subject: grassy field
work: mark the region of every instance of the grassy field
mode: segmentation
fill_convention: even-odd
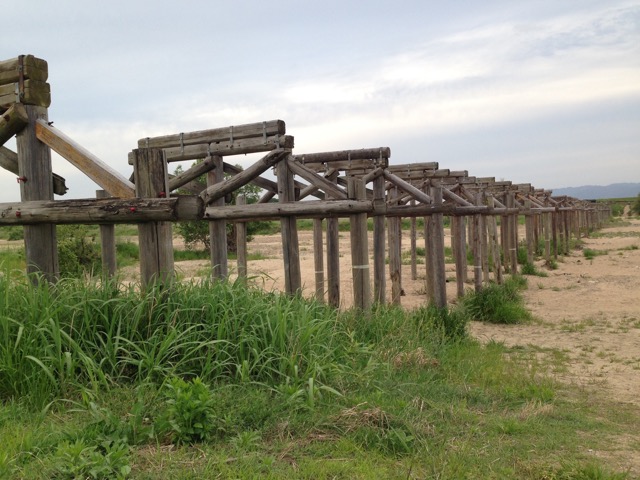
[[[0,285],[0,478],[32,479],[121,478],[151,479],[250,478],[445,478],[603,479],[628,478],[606,459],[590,456],[590,449],[608,450],[622,434],[636,435],[640,421],[632,412],[601,397],[554,382],[547,373],[558,364],[542,363],[534,353],[494,343],[483,346],[466,336],[466,323],[500,305],[511,304],[505,324],[527,317],[516,291],[525,284],[520,279],[496,294],[500,300],[470,296],[451,310],[422,309],[411,312],[381,307],[370,313],[339,312],[301,298],[263,292],[230,283],[177,284],[144,292],[114,284],[101,285],[71,280],[35,289],[4,275]]]

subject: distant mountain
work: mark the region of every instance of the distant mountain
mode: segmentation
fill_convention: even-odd
[[[636,197],[640,192],[640,183],[617,183],[605,186],[590,185],[577,187],[569,187],[552,189],[554,196],[561,196],[565,195],[585,200],[592,199],[624,198],[631,197]]]

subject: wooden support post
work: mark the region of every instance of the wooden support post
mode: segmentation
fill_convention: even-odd
[[[548,263],[551,259],[551,244],[552,222],[552,212],[542,213],[544,228],[544,234],[545,249],[544,251],[545,259]]]
[[[244,222],[238,222],[236,225],[236,242],[237,264],[237,272],[238,278],[242,281],[246,281],[248,268],[247,257],[247,224]],[[238,194],[236,197],[236,204],[241,206],[246,204],[246,198],[245,194]]]
[[[288,294],[297,294],[302,289],[301,278],[297,225],[295,216],[290,216],[281,218],[281,234],[283,246],[284,271],[285,281],[285,289]],[[295,191],[294,176],[288,166],[288,160],[282,160],[277,163],[276,167],[279,203],[287,203],[295,201]]]
[[[323,230],[323,221],[320,217],[313,219],[313,239],[314,259],[315,281],[315,297],[319,302],[324,302],[325,283],[324,279]]]
[[[382,305],[386,303],[386,283],[385,260],[386,253],[385,238],[385,220],[384,216],[380,215],[374,217],[373,247],[374,277],[374,301]],[[385,205],[385,181],[383,176],[379,176],[374,179],[373,183],[374,205]]]
[[[518,260],[517,256],[518,242],[518,214],[509,215],[508,230],[507,234],[509,238],[509,251],[510,271],[511,275],[516,275],[518,272]],[[506,204],[507,208],[515,208],[515,195],[512,191],[507,194]]]
[[[352,269],[354,304],[355,308],[365,311],[370,310],[372,302],[371,298],[370,275],[367,222],[367,213],[354,214],[350,216],[350,230]],[[348,194],[351,199],[358,200],[366,200],[366,190],[364,182],[362,178],[351,176],[348,180]]]
[[[535,256],[535,233],[534,216],[531,212],[532,204],[531,200],[527,199],[525,202],[525,208],[527,212],[525,215],[525,225],[527,248],[527,262],[531,265],[533,265]]]
[[[551,218],[552,228],[552,248],[555,261],[558,259],[558,249],[559,251],[558,234],[559,213],[560,212],[556,211],[550,214]]]
[[[474,287],[476,292],[478,292],[482,289],[483,275],[483,257],[485,253],[482,247],[482,215],[473,215],[473,243],[474,265]],[[476,205],[482,205],[482,194],[480,191],[476,196]]]
[[[37,139],[35,127],[38,119],[47,120],[47,108],[27,105],[24,109],[28,119],[28,125],[17,134],[17,153],[21,198],[23,202],[35,200],[53,200],[53,187],[51,157],[50,149]],[[45,281],[55,282],[59,275],[56,228],[55,224],[25,225],[24,230],[25,253],[27,268],[27,273],[31,275],[32,282],[38,283],[40,274]]]
[[[493,262],[494,278],[498,284],[503,284],[502,265],[500,255],[500,246],[498,240],[496,216],[490,216],[485,220],[487,221],[491,250],[491,254]],[[494,208],[494,199],[492,195],[487,198],[489,208]]]
[[[212,278],[222,280],[228,277],[227,225],[225,220],[214,220],[209,222],[210,246],[211,272]],[[224,181],[224,165],[222,156],[215,155],[205,160],[206,163],[212,162],[213,168],[209,169],[207,173],[207,188],[220,184]],[[220,197],[213,200],[211,204],[212,207],[225,207],[225,197]]]
[[[434,283],[433,250],[432,240],[433,234],[432,216],[425,216],[423,219],[424,224],[423,228],[424,232],[425,256],[425,288],[427,296],[427,303],[435,303],[434,292]]]
[[[340,271],[339,232],[338,217],[329,217],[327,220],[326,242],[327,246],[327,273],[328,289],[327,293],[328,299],[328,304],[336,308],[340,307]]]
[[[444,225],[443,223],[444,217],[442,213],[436,213],[431,216],[432,229],[431,246],[432,264],[434,282],[433,285],[433,297],[434,305],[439,308],[443,308],[447,306],[446,287],[445,262],[444,241]],[[434,206],[441,206],[443,202],[442,186],[435,186],[430,188]]]
[[[391,303],[395,305],[400,305],[402,292],[401,275],[401,217],[387,217],[388,239],[389,261],[389,274],[391,281]],[[399,196],[398,188],[394,186],[389,191],[389,196],[391,201]]]
[[[414,282],[417,278],[417,242],[416,217],[411,217],[410,222],[410,243],[411,265],[411,277]],[[415,206],[415,200],[411,199],[411,206]]]
[[[464,284],[466,280],[467,261],[466,252],[465,230],[464,217],[458,216],[453,216],[451,220],[452,238],[452,248],[454,257],[456,273],[457,298],[464,296]]]
[[[100,224],[99,226],[101,245],[102,275],[107,278],[112,278],[115,276],[117,268],[116,259],[116,249],[115,228],[115,224]],[[96,198],[101,199],[108,198],[111,196],[104,190],[96,190]]]
[[[171,222],[149,222],[138,225],[139,235],[141,280],[143,287],[150,286],[158,282],[167,283],[174,279],[174,268],[172,226]],[[132,151],[135,182],[135,193],[138,198],[156,198],[166,196],[168,188],[168,178],[167,165],[162,150],[158,149],[137,149]]]

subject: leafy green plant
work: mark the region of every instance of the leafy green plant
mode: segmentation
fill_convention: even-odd
[[[106,441],[98,446],[88,445],[80,439],[74,442],[65,442],[59,445],[55,453],[53,478],[74,480],[79,479],[93,479],[97,480],[118,479],[126,479],[132,470],[129,464],[129,448],[126,444]]]
[[[210,437],[215,428],[214,401],[209,387],[196,377],[189,382],[177,377],[173,377],[168,380],[165,385],[166,418],[164,419],[165,427],[169,429],[169,433],[173,441],[179,444],[188,444],[205,441]]]

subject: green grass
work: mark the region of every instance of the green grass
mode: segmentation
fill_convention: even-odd
[[[531,315],[524,305],[524,301],[520,292],[522,289],[526,288],[527,282],[525,278],[520,276],[516,277],[512,276],[505,281],[503,285],[493,284],[486,286],[479,292],[468,293],[461,300],[461,306],[466,312],[469,317],[475,320],[493,323],[514,324],[523,322],[531,319]]]
[[[584,257],[589,260],[593,260],[596,256],[607,255],[609,251],[586,248],[583,251],[583,253]]]
[[[608,407],[605,400],[558,384],[546,374],[547,364],[537,356],[493,342],[484,346],[466,337],[470,305],[441,310],[427,306],[410,313],[394,307],[375,307],[370,313],[342,312],[296,297],[260,292],[239,284],[208,282],[152,289],[145,293],[113,284],[98,285],[65,280],[54,286],[33,287],[0,278],[0,472],[0,478],[87,478],[97,472],[105,478],[375,478],[625,478],[587,451],[608,449],[617,434],[631,435],[640,426],[637,415],[625,406]],[[504,290],[517,291],[526,281],[515,277]]]

